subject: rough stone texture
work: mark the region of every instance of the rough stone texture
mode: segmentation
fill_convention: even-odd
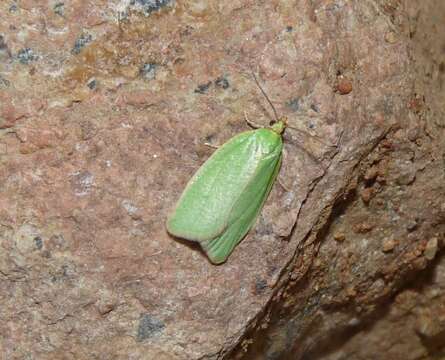
[[[332,334],[342,334],[366,321],[412,277],[436,261],[444,244],[443,119],[443,65],[413,46],[413,38],[433,30],[412,28],[426,25],[421,8],[440,4],[431,0],[421,6],[402,1],[187,1],[22,1],[0,2],[0,185],[0,286],[1,352],[7,359],[208,359],[263,356],[267,358],[317,356],[331,345]],[[204,143],[219,144],[247,127],[242,115],[267,126],[272,112],[251,78],[253,68],[280,115],[286,115],[293,129],[287,129],[284,161],[278,181],[257,224],[224,265],[213,267],[196,247],[173,239],[165,233],[164,221],[190,176],[212,152]],[[441,306],[440,300],[418,310],[419,332],[434,345],[444,326],[429,315]],[[436,82],[436,91],[424,86]],[[428,13],[440,18],[438,9]]]
[[[445,257],[443,252],[445,225],[445,151],[444,134],[445,122],[444,55],[445,3],[434,1],[420,2],[381,2],[381,8],[397,26],[396,35],[384,38],[391,44],[398,38],[407,44],[411,61],[410,69],[412,96],[407,103],[408,113],[398,121],[397,125],[361,163],[355,170],[348,193],[338,202],[324,229],[320,231],[314,247],[304,245],[297,259],[294,278],[286,286],[280,301],[270,307],[265,318],[270,318],[268,328],[252,336],[250,341],[254,344],[243,359],[309,359],[313,360],[368,359],[443,359],[445,354]]]

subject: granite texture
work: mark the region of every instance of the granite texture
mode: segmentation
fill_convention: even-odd
[[[271,319],[277,319],[284,312],[296,318],[287,324],[290,333],[285,346],[302,356],[311,352],[316,339],[369,313],[384,298],[394,293],[407,274],[418,272],[434,262],[443,245],[444,229],[443,148],[444,117],[440,117],[440,101],[432,105],[416,89],[416,64],[411,42],[413,18],[406,1],[170,1],[166,0],[62,1],[0,1],[0,285],[1,353],[6,359],[212,359],[247,357],[265,345],[258,340]],[[279,114],[288,117],[290,128],[286,131],[282,172],[255,227],[223,266],[212,266],[198,248],[169,237],[163,223],[187,181],[213,150],[204,143],[218,145],[248,127],[243,116],[265,126],[273,119],[273,113],[252,78],[254,71]],[[319,312],[347,304],[356,309],[326,317],[333,326],[319,327],[316,337],[310,331]],[[340,209],[346,203],[355,216],[342,220]],[[403,213],[422,203],[418,218]],[[361,191],[361,199],[349,200],[353,191]],[[310,335],[304,343],[301,330]]]

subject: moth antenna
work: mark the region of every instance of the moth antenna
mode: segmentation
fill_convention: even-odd
[[[276,110],[273,104],[267,95],[265,91],[260,84],[255,74],[251,68],[251,73],[257,86],[258,86],[263,95],[264,96],[271,107],[273,111],[275,118],[278,123],[279,119],[279,118]]]

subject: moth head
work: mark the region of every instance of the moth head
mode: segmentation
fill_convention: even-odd
[[[288,121],[286,117],[281,117],[275,122],[271,125],[270,129],[279,135],[281,135],[284,131],[287,126]]]

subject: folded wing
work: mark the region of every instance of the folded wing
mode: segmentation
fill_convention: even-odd
[[[202,242],[201,245],[211,261],[216,264],[224,262],[236,246],[244,237],[253,225],[261,210],[273,185],[281,165],[281,150],[276,153],[270,154],[267,158],[263,159],[259,165],[256,173],[244,190],[235,204],[230,214],[228,225],[224,232],[220,235],[212,239]]]
[[[253,131],[248,131],[234,137],[218,149],[201,167],[190,180],[177,204],[176,208],[167,223],[167,230],[173,235],[193,241],[203,241],[212,239],[221,234],[227,226],[230,213],[236,201],[256,170],[256,162],[254,158],[257,145],[252,135]]]

